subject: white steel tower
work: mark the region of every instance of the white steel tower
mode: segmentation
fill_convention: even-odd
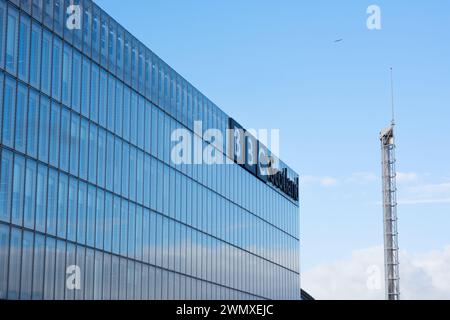
[[[398,244],[397,215],[396,178],[395,138],[394,131],[395,124],[394,117],[394,104],[392,99],[392,121],[391,125],[383,130],[380,134],[382,157],[382,172],[383,206],[384,228],[384,248],[385,270],[385,287],[387,300],[400,300],[400,295],[399,259],[398,254],[399,249]],[[391,84],[392,82],[392,68],[391,70]],[[392,98],[393,96],[393,84],[392,86]]]

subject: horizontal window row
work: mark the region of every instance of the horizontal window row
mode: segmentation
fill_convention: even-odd
[[[264,298],[273,299],[297,299],[300,291],[299,275],[283,269],[277,269],[272,266],[244,260],[238,255],[227,265],[239,264],[238,269],[228,273],[239,283],[230,282],[238,291],[218,295],[220,287],[230,291],[229,286],[221,286],[213,281],[203,281],[197,278],[108,253],[17,228],[0,223],[0,299],[130,299],[211,299],[220,297],[224,299]],[[198,268],[216,266],[228,262],[228,257],[218,255],[210,259],[203,253]],[[204,251],[210,250],[205,246]]]
[[[128,247],[127,237],[123,238],[119,235],[131,234],[133,240],[139,233],[129,231],[128,227],[134,230],[136,225],[141,226],[143,210],[147,215],[152,211],[147,207],[119,196],[39,163],[32,159],[21,156],[4,149],[1,154],[0,189],[0,220],[46,233],[93,246],[120,254],[136,257],[136,250],[141,253],[143,245]],[[205,188],[159,162],[152,160],[149,174],[144,180],[150,182],[144,185],[151,188],[146,194],[154,205],[152,209],[162,213],[166,216],[186,224],[288,268],[298,271],[299,265],[299,242],[238,207],[219,197]],[[129,216],[133,224],[127,227]],[[114,232],[114,227],[126,229]],[[154,223],[149,224],[154,227]]]

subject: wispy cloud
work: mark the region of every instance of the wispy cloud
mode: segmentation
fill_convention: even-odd
[[[443,204],[450,203],[450,182],[444,182],[444,183],[421,185],[413,186],[408,188],[402,192],[398,202],[401,204],[409,205],[420,204]]]
[[[438,198],[434,199],[408,199],[400,200],[397,202],[401,205],[407,205],[426,204],[445,204],[450,203],[450,198]]]
[[[400,183],[408,183],[417,181],[419,176],[418,174],[413,172],[407,173],[401,172],[397,172],[397,182]]]
[[[432,184],[421,184],[425,175],[413,172],[397,172],[398,192],[398,203],[402,205],[435,204],[446,204],[450,203],[450,182],[444,182]],[[348,178],[338,178],[331,176],[324,176],[306,175],[301,177],[301,185],[307,187],[314,186],[318,186],[326,188],[339,187],[332,190],[339,190],[343,188],[354,187],[360,188],[360,186],[371,186],[375,183],[380,183],[381,176],[373,172],[367,171],[353,172]],[[375,204],[380,205],[379,200]]]
[[[430,195],[443,194],[450,194],[450,182],[443,182],[445,183],[431,184],[424,185],[412,187],[409,188],[409,191],[424,194]]]
[[[355,172],[347,179],[346,180],[347,183],[358,183],[365,184],[374,182],[379,180],[379,176],[376,174],[372,172]]]
[[[339,180],[338,179],[333,177],[327,176],[319,177],[321,176],[319,176],[306,175],[301,177],[301,184],[306,185],[319,185],[325,187],[331,187],[335,186],[339,184]]]
[[[316,267],[304,272],[302,276],[302,287],[312,294],[317,299],[351,299],[355,300],[370,299],[384,299],[384,282],[383,247],[380,246],[354,251],[349,258]],[[450,245],[441,250],[435,250],[424,253],[412,253],[401,250],[400,255],[401,299],[450,299]]]

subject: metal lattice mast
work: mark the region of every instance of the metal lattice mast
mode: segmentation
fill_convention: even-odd
[[[394,131],[395,123],[392,71],[391,67],[392,112],[392,122],[390,126],[382,131],[380,135],[382,156],[382,173],[383,195],[384,245],[385,271],[385,287],[387,300],[400,300],[400,292],[399,259],[398,254],[399,250],[398,243],[397,214],[396,178],[395,137]]]

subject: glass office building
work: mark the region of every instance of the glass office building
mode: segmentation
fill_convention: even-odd
[[[202,120],[204,129],[217,128],[225,132],[230,118],[222,111],[90,0],[0,0],[0,299],[300,299],[299,236],[299,203],[269,182],[265,182],[239,165],[174,165],[171,160],[171,132],[178,127],[193,130],[193,121]],[[77,266],[79,283],[75,289],[69,285],[71,266]],[[79,12],[80,28],[69,28],[76,19]],[[295,179],[296,174],[288,168],[288,176]]]

